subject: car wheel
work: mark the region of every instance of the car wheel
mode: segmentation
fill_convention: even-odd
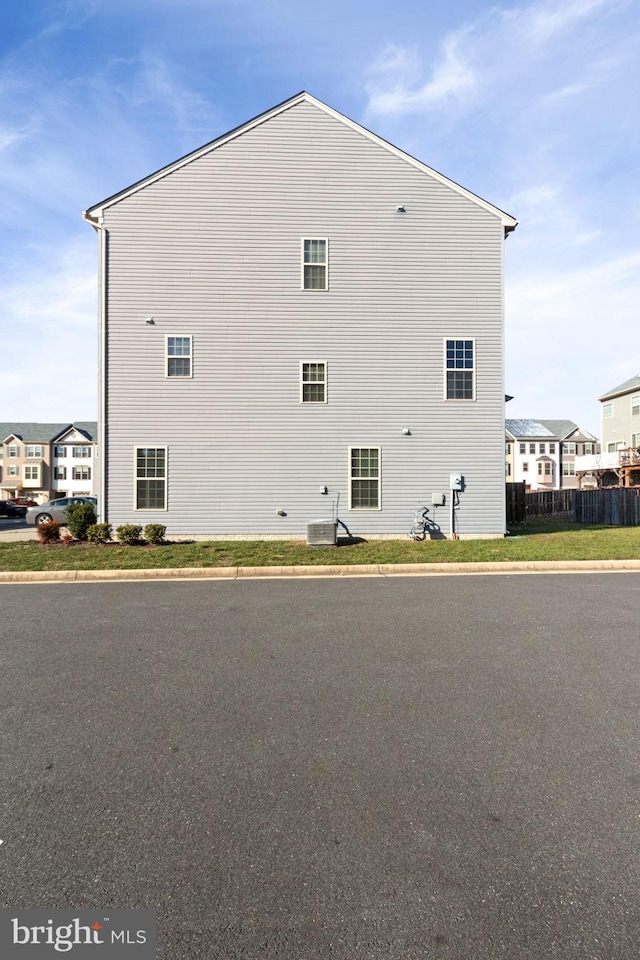
[[[46,513],[42,513],[44,514],[39,514],[36,520],[37,525],[40,525],[44,523],[52,520],[51,514]]]

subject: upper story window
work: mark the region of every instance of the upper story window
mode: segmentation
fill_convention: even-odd
[[[544,443],[540,443],[539,446],[539,453],[541,454],[545,454],[546,452],[546,444]]]
[[[72,480],[91,480],[91,466],[74,466],[72,469]]]
[[[640,393],[631,397],[631,413],[633,416],[640,415]]]
[[[54,469],[54,480],[67,480],[67,466],[56,466]]]
[[[602,418],[609,418],[613,416],[613,402],[603,404],[602,410]]]
[[[7,448],[7,457],[16,458],[20,456],[20,447],[16,445],[8,445]]]
[[[304,238],[302,242],[302,286],[304,290],[328,290],[328,241],[324,239],[310,239]]]
[[[167,377],[184,378],[188,378],[192,376],[192,336],[167,336],[166,341],[166,373]]]
[[[44,457],[44,447],[41,445],[25,445],[25,458],[40,458]]]
[[[445,363],[446,381],[445,396],[447,400],[475,400],[475,340],[452,340],[446,339],[445,344]]]
[[[54,449],[54,455],[59,458],[63,458],[67,456],[67,446],[61,446],[57,445]]]
[[[91,447],[87,445],[81,446],[74,446],[72,449],[72,456],[75,458],[89,458],[91,455]]]
[[[39,479],[39,465],[34,465],[24,464],[24,479],[38,481]]]
[[[555,443],[549,443],[549,452],[550,454],[554,454],[555,452]]]
[[[522,454],[526,454],[526,443],[522,442],[519,445],[519,453]]]
[[[570,455],[576,455],[576,442],[562,442],[562,453]]]
[[[507,455],[511,455],[511,443],[506,443],[505,447],[506,453]]]
[[[529,454],[531,455],[535,455],[536,451],[536,447],[535,443],[530,443],[529,446]]]
[[[327,400],[326,383],[326,364],[323,362],[301,362],[300,366],[301,376],[301,402],[306,403],[325,403]]]
[[[591,455],[595,453],[595,447],[594,443],[590,442],[584,442],[584,455]]]

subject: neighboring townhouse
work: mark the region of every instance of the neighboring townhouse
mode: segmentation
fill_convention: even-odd
[[[60,497],[75,495],[95,495],[96,467],[96,448],[97,422],[78,422],[74,424],[46,423],[0,423],[0,498],[29,497],[40,503]]]
[[[413,512],[423,503],[446,536],[491,537],[504,535],[503,243],[518,221],[304,92],[85,211],[83,218],[97,230],[100,250],[101,519],[115,524],[162,522],[170,535],[286,538],[304,536],[314,521],[338,518],[354,536],[398,536],[407,532]]]
[[[629,379],[600,397],[601,411],[602,452],[596,457],[579,458],[576,462],[576,468],[581,486],[605,486],[640,487],[640,375]]]
[[[577,455],[598,453],[600,447],[595,437],[572,421],[561,420],[507,419],[505,423],[506,433],[506,482],[524,482],[530,491],[545,490],[573,489],[578,487],[575,462]]]

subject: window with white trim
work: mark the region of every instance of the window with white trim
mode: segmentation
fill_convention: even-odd
[[[158,448],[136,447],[135,452],[135,508],[142,510],[166,510],[166,467],[167,453],[166,448]]]
[[[54,469],[54,480],[67,480],[67,466],[56,466]]]
[[[522,471],[523,473],[528,472],[529,468],[529,466],[528,462],[523,462],[522,465]]]
[[[548,460],[543,462],[538,462],[537,468],[538,470],[538,475],[548,477],[552,475],[552,464]]]
[[[171,335],[166,337],[166,376],[172,378],[190,378],[192,375],[192,338],[190,335],[186,336],[175,336]]]
[[[602,411],[602,415],[603,419],[610,418],[613,416],[613,402],[603,404]]]
[[[72,449],[72,456],[75,458],[89,458],[91,455],[91,447],[87,445],[83,445],[81,446],[74,446]]]
[[[39,465],[29,464],[25,464],[23,470],[24,468],[24,480],[39,481],[40,473],[40,469]]]
[[[91,467],[82,465],[84,466],[74,466],[72,469],[72,480],[91,480]]]
[[[522,454],[526,454],[526,443],[522,442],[519,445],[519,453]]]
[[[631,446],[635,448],[640,448],[640,432],[631,434]]]
[[[310,238],[302,238],[302,288],[306,290],[328,290],[328,239]]]
[[[631,396],[631,415],[636,416],[640,415],[640,394]]]
[[[300,398],[302,403],[324,403],[327,401],[326,380],[326,375],[327,371],[325,362],[300,362]]]
[[[563,463],[562,468],[562,472],[563,476],[575,476],[575,464],[572,460],[572,462],[567,462]]]
[[[531,455],[535,455],[536,451],[536,447],[535,443],[530,443],[529,446],[529,454]]]
[[[44,457],[44,447],[41,445],[25,445],[25,458],[40,458]]]
[[[576,455],[576,442],[562,442],[562,453],[569,455]]]
[[[542,454],[546,454],[546,444],[544,443],[540,443],[539,446],[539,453]]]
[[[445,344],[445,370],[446,376],[445,399],[450,400],[475,400],[475,343],[474,339],[462,340],[446,339]]]
[[[595,444],[592,442],[585,442],[583,449],[584,455],[593,455],[595,452]]]
[[[551,454],[555,454],[555,443],[549,443],[549,453]]]
[[[11,476],[12,477],[19,477],[19,471],[17,465],[7,465],[6,469],[6,473],[7,477]]]
[[[65,458],[67,455],[67,446],[55,446],[54,451],[54,455],[59,458]]]
[[[349,481],[349,509],[380,509],[380,448],[373,448],[351,447],[349,451],[350,472]]]
[[[7,448],[7,457],[16,458],[20,456],[20,450],[19,446],[15,445],[8,445]]]

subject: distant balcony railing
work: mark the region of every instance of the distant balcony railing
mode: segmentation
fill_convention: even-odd
[[[583,455],[575,457],[575,468],[576,472],[594,471],[600,471],[608,469],[615,469],[621,467],[636,466],[640,467],[640,448],[632,447],[627,447],[614,452],[591,455]]]

